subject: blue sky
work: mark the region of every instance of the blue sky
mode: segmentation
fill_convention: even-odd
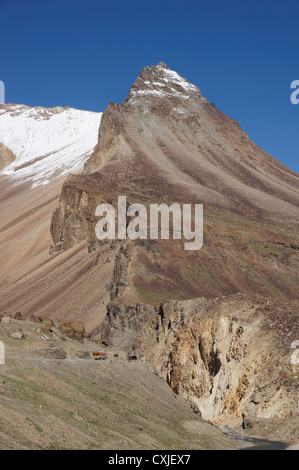
[[[70,106],[87,110],[104,111],[109,101],[122,102],[140,71],[145,65],[155,65],[161,60],[200,88],[204,96],[212,102],[227,115],[237,120],[251,139],[287,166],[299,173],[298,139],[299,105],[290,104],[291,82],[299,79],[299,26],[299,0],[268,1],[240,0],[54,0],[48,2],[37,0],[0,0],[0,52],[0,80],[4,81],[6,88],[6,102],[22,103],[32,106]]]

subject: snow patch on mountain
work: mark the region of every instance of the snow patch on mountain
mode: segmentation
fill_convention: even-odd
[[[83,168],[85,162],[92,152],[98,140],[98,134],[102,113],[78,110],[73,108],[46,108],[38,107],[32,108],[22,105],[2,105],[0,109],[0,141],[16,155],[16,160],[2,170],[1,174],[9,176],[14,179],[16,183],[30,181],[33,187],[48,183],[55,177],[64,177],[69,173],[75,173]]]
[[[162,67],[158,67],[161,72],[164,76],[162,78],[165,82],[170,83],[176,84],[182,87],[187,93],[199,91],[197,87],[189,82],[185,79],[181,77],[178,73],[169,69],[166,69]]]

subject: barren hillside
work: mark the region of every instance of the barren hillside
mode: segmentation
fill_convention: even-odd
[[[50,328],[54,333],[49,332],[49,323],[22,321],[5,316],[0,323],[0,340],[6,343],[6,365],[0,365],[0,449],[19,450],[114,449],[239,449],[247,444],[227,437],[215,427],[204,422],[192,409],[190,403],[175,395],[164,381],[157,374],[151,366],[141,362],[129,363],[124,352],[109,349],[107,361],[95,361],[92,357],[92,352],[102,346],[87,339],[83,343],[66,337],[60,329],[51,324]]]

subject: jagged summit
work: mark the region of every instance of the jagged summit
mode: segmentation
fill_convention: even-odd
[[[162,61],[160,61],[157,65],[158,67],[162,67],[166,69],[170,69],[169,68],[166,63],[165,63]]]
[[[151,105],[153,99],[168,99],[175,103],[178,100],[185,100],[192,99],[193,102],[203,98],[199,89],[184,78],[180,76],[177,72],[172,70],[163,62],[159,62],[157,66],[147,66],[143,68],[131,88],[125,103],[130,102],[146,104]]]

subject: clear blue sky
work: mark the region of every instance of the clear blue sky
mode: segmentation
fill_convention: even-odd
[[[91,0],[0,0],[0,49],[1,53],[0,78],[6,84],[6,102],[22,103],[32,106],[70,106],[87,110],[104,111],[109,101],[122,102],[142,67],[156,64],[161,60],[200,88],[204,96],[230,117],[236,119],[255,142],[287,166],[299,172],[298,146],[299,105],[290,104],[291,82],[299,79],[299,1],[294,0]]]

